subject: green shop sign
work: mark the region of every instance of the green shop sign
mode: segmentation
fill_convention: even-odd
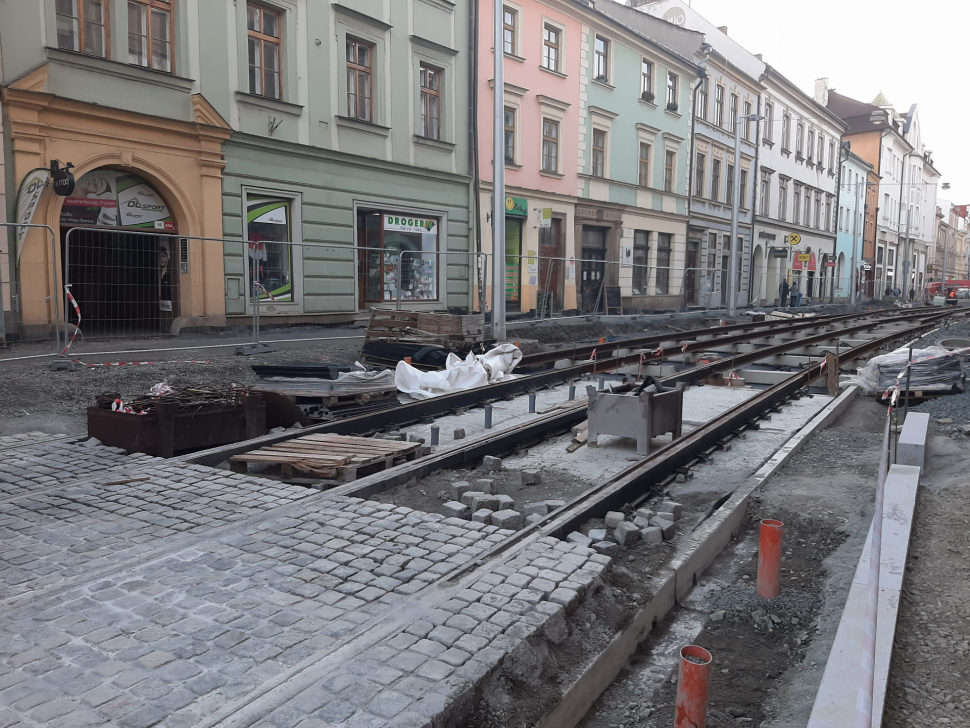
[[[529,213],[528,202],[526,198],[507,196],[505,204],[506,212],[507,216],[525,217],[527,218]]]

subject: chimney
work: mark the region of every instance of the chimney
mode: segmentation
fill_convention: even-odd
[[[822,106],[827,107],[829,90],[828,81],[827,77],[815,80],[815,87],[814,100]]]
[[[722,26],[718,27],[718,30],[722,32],[723,34],[728,35],[728,27],[726,26]]]

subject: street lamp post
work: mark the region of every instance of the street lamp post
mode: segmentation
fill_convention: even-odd
[[[492,260],[492,335],[500,344],[506,337],[505,302],[505,164],[504,135],[504,4],[495,0],[493,24],[494,40],[493,141]]]
[[[734,191],[732,204],[731,230],[727,308],[727,316],[732,317],[736,316],[737,310],[737,282],[739,273],[737,263],[738,250],[737,245],[740,197],[741,193],[738,182],[740,175],[741,161],[740,157],[741,125],[746,121],[762,121],[765,117],[759,114],[752,114],[736,117],[734,125],[735,144],[734,149],[734,174],[730,184]],[[752,186],[757,183],[752,180]]]

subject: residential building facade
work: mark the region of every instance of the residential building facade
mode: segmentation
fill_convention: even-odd
[[[970,257],[968,249],[968,225],[966,215],[966,206],[958,207],[945,200],[939,200],[935,214],[937,229],[933,246],[930,250],[926,271],[927,275],[926,284],[935,283],[939,284],[942,280],[970,280]]]
[[[865,253],[864,244],[866,221],[866,211],[870,196],[869,189],[870,176],[874,167],[849,149],[844,149],[842,153],[839,181],[838,211],[836,221],[837,235],[834,272],[834,294],[836,298],[851,299],[853,275],[852,261],[855,260],[855,270],[858,275],[855,283],[857,295],[866,293],[866,278],[862,261]],[[877,194],[873,189],[871,196]]]

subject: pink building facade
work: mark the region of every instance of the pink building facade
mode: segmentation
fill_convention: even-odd
[[[504,51],[505,95],[506,246],[506,301],[509,312],[546,311],[576,310],[576,262],[575,220],[578,161],[582,24],[562,11],[569,4],[553,0],[505,0],[504,5],[504,30],[501,44]],[[482,0],[480,7],[478,122],[482,133],[479,143],[481,179],[480,205],[483,251],[491,254],[492,147],[493,81],[492,21],[494,9],[493,0]]]

